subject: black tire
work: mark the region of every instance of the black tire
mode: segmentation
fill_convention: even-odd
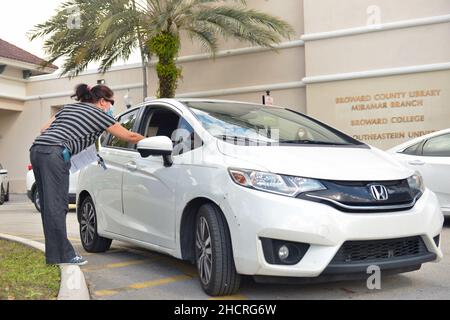
[[[212,204],[205,204],[199,208],[196,219],[194,240],[195,242],[195,252],[196,264],[199,275],[200,282],[205,292],[212,296],[218,296],[231,295],[235,293],[239,290],[240,282],[240,275],[236,272],[233,255],[229,229],[225,219],[220,209],[216,206]],[[208,234],[210,239],[208,246]]]
[[[80,216],[80,236],[83,247],[87,252],[94,253],[99,253],[107,251],[111,246],[112,240],[100,236],[97,232],[97,219],[95,207],[94,203],[91,197],[87,196],[84,200],[80,208],[81,211]]]
[[[9,182],[8,182],[6,191],[5,202],[9,202]]]
[[[5,199],[6,193],[4,189],[3,184],[1,184],[0,189],[0,205],[3,205],[5,201]]]
[[[40,212],[41,212],[41,209],[39,195],[37,188],[38,187],[35,187],[33,193],[33,204],[34,204],[37,211]]]

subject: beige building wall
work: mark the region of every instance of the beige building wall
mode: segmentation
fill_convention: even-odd
[[[219,52],[214,60],[186,36],[182,37],[182,51],[177,63],[184,69],[177,92],[178,97],[211,98],[246,101],[259,103],[265,91],[270,90],[276,104],[292,108],[318,118],[369,144],[385,149],[424,133],[450,127],[450,12],[450,1],[443,0],[247,0],[250,7],[279,16],[294,26],[296,34],[292,39],[285,39],[275,52],[228,39],[221,42]],[[13,183],[13,192],[25,192],[25,179],[29,145],[39,133],[39,128],[58,108],[72,101],[69,97],[78,83],[94,84],[102,78],[115,92],[117,114],[125,110],[124,96],[128,94],[135,104],[142,102],[142,68],[137,64],[113,68],[105,74],[89,71],[74,79],[52,75],[36,77],[23,81],[20,69],[8,68],[0,78],[0,159],[8,167]],[[157,79],[153,62],[149,67],[149,95],[154,96],[157,90]]]
[[[307,71],[307,77],[322,75],[354,72],[381,69],[414,66],[446,62],[450,61],[450,42],[446,42],[442,39],[450,39],[450,22],[448,23],[414,27],[334,38],[311,41],[306,43]]]
[[[354,28],[357,27],[366,26],[368,22],[372,24],[377,21],[375,14],[380,13],[379,23],[388,23],[420,18],[445,15],[450,13],[450,2],[447,0],[304,0],[305,20],[305,33],[308,34]]]
[[[273,14],[287,21],[294,27],[296,34],[290,39],[284,39],[282,44],[275,50],[251,48],[251,44],[228,40],[221,41],[219,51],[214,60],[204,52],[198,44],[186,37],[182,38],[182,48],[178,64],[183,68],[183,77],[179,83],[177,94],[181,97],[211,98],[246,101],[260,103],[266,90],[270,90],[277,104],[285,105],[300,111],[306,112],[306,88],[302,81],[305,76],[305,54],[303,44],[299,37],[304,33],[303,12],[303,1],[295,0],[283,0],[283,5],[277,0],[249,0],[248,5],[252,8]],[[131,96],[134,104],[141,103],[144,99],[142,92],[142,70],[138,64],[113,68],[105,74],[99,74],[95,71],[89,71],[73,79],[51,75],[33,77],[25,82],[15,84],[11,90],[16,90],[15,95],[20,96],[25,100],[21,102],[23,111],[15,113],[0,111],[0,134],[5,131],[5,136],[0,142],[0,153],[9,171],[9,175],[12,180],[12,192],[25,192],[25,178],[29,161],[28,149],[39,132],[39,128],[50,118],[57,108],[72,101],[69,97],[73,92],[73,88],[80,83],[96,84],[97,80],[103,79],[115,91],[116,107],[116,114],[126,110],[124,99],[125,94]],[[155,96],[157,89],[157,80],[154,63],[149,66],[149,96]],[[5,104],[10,107],[14,104],[9,101]],[[0,82],[0,89],[5,85]],[[14,76],[21,77],[21,73]]]
[[[392,147],[400,143],[425,134],[450,127],[450,71],[440,71],[415,74],[367,79],[344,81],[316,84],[308,88],[308,106],[324,106],[309,109],[310,115],[336,127],[357,139],[385,149]]]
[[[386,149],[422,134],[450,127],[450,41],[450,2],[445,0],[398,0],[394,1],[384,0],[304,0],[305,22],[305,34],[302,38],[305,42],[305,51],[306,77],[303,79],[307,86],[307,112],[359,139],[382,149]]]

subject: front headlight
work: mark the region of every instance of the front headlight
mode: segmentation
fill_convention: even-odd
[[[424,193],[425,189],[425,186],[423,182],[423,179],[420,173],[416,171],[416,173],[412,176],[408,178],[408,183],[410,188],[418,193]]]
[[[293,197],[295,197],[299,194],[311,191],[326,190],[325,186],[317,180],[313,179],[299,177],[280,175],[267,172],[256,171],[240,169],[229,169],[230,175],[233,181],[239,185],[249,188],[272,193]]]

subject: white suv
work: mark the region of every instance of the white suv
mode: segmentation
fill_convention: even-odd
[[[3,203],[9,201],[9,185],[8,172],[7,170],[3,168],[2,164],[0,164],[0,205],[5,204]]]
[[[27,193],[28,197],[34,204],[37,211],[40,212],[41,210],[39,196],[36,185],[34,173],[31,165],[32,164],[28,165],[28,170],[26,178],[27,189]],[[70,175],[69,186],[69,204],[76,204],[76,192],[78,177],[79,172]]]
[[[440,260],[442,256],[439,243],[444,219],[435,195],[423,186],[421,177],[386,154],[309,117],[288,109],[236,102],[164,99],[147,102],[120,115],[117,119],[123,126],[147,136],[137,146],[122,142],[111,136],[104,136],[100,153],[108,169],[94,164],[80,172],[77,199],[77,208],[82,244],[87,252],[102,252],[109,249],[113,238],[196,263],[202,288],[210,295],[227,295],[238,291],[241,275],[250,275],[260,282],[307,282],[312,278],[319,280],[349,279],[367,277],[367,269],[373,265],[379,266],[383,273],[401,273],[419,269],[423,263]]]

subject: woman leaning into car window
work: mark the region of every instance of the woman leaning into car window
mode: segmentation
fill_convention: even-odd
[[[66,224],[66,217],[69,202],[68,197],[70,161],[70,157],[79,153],[94,144],[98,138],[105,130],[120,139],[134,144],[143,139],[142,135],[128,131],[117,122],[112,115],[114,100],[113,90],[104,85],[98,85],[91,88],[85,84],[81,84],[76,87],[76,93],[72,96],[78,103],[68,104],[46,123],[41,130],[41,135],[37,137],[30,149],[30,158],[34,172],[41,205],[41,210],[45,241],[46,264],[70,264],[83,265],[88,262],[77,254],[67,237]]]

